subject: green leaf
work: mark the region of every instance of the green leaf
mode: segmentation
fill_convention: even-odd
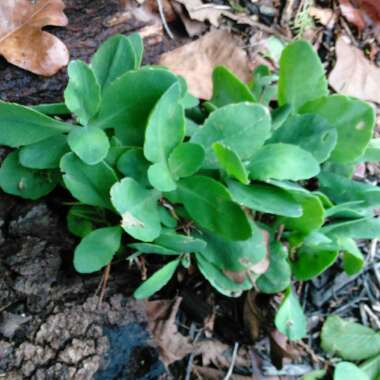
[[[175,179],[186,177],[190,176],[196,173],[201,167],[205,157],[205,152],[201,145],[196,144],[192,143],[183,143],[176,146],[173,150],[169,157],[168,162],[170,171]]]
[[[181,260],[177,259],[168,263],[159,270],[152,275],[151,277],[138,287],[134,293],[134,297],[137,299],[143,299],[149,297],[158,291],[166,285],[170,280],[173,276]]]
[[[357,361],[368,359],[380,353],[380,333],[360,324],[349,321],[346,321],[339,317],[334,315],[328,317],[322,329],[321,340],[321,345],[324,350],[332,355],[336,355],[346,360]]]
[[[333,173],[322,171],[318,177],[321,190],[336,203],[361,202],[358,208],[370,208],[372,209],[380,206],[380,189],[375,186],[355,181]]]
[[[343,250],[343,265],[345,272],[349,275],[353,275],[359,272],[363,268],[364,264],[364,258],[362,253],[353,239],[341,237],[338,240],[341,250]]]
[[[282,127],[276,130],[270,140],[271,143],[281,142],[296,145],[311,153],[319,163],[326,161],[335,147],[337,140],[337,130],[331,126],[329,122],[317,115],[309,114],[303,115],[296,115],[289,118]]]
[[[244,102],[255,102],[256,100],[254,96],[247,85],[243,82],[233,73],[229,69],[224,66],[218,66],[214,69],[212,78],[213,82],[213,95],[210,102],[217,107],[222,107],[229,104]]]
[[[228,175],[235,178],[239,181],[244,184],[248,184],[249,182],[248,175],[247,171],[240,158],[234,151],[223,144],[219,142],[217,142],[212,145],[214,153],[221,168],[225,170]]]
[[[94,127],[79,127],[75,128],[69,133],[67,141],[72,151],[83,161],[87,164],[92,165],[97,164],[105,159],[108,153],[110,147],[110,143],[108,137],[105,132],[101,129]]]
[[[92,214],[85,206],[79,205],[81,206],[75,206],[71,207],[67,215],[67,225],[69,232],[78,237],[83,238],[91,232],[94,228],[92,220],[94,216]]]
[[[68,67],[68,73],[69,79],[68,84],[64,92],[65,103],[67,107],[77,118],[82,125],[86,125],[93,116],[95,116],[99,109],[101,100],[101,93],[99,83],[98,83],[94,73],[88,65],[79,60],[71,61]]]
[[[128,39],[132,46],[135,54],[135,68],[139,68],[141,66],[143,57],[144,49],[143,39],[139,33],[133,33],[128,36]]]
[[[120,156],[117,162],[117,169],[126,177],[130,177],[134,179],[141,184],[145,186],[149,184],[147,173],[150,163],[145,159],[142,148],[133,148],[128,150]]]
[[[364,371],[363,371],[358,367],[352,363],[348,362],[339,362],[335,368],[334,375],[334,380],[369,380],[369,378]]]
[[[61,171],[63,172],[63,180],[66,187],[75,198],[85,204],[112,209],[112,206],[109,199],[109,191],[111,187],[118,179],[116,174],[110,166],[104,162],[94,165],[88,165],[83,162],[73,153],[68,153],[62,157],[60,164]]]
[[[91,232],[82,239],[80,243],[76,248],[74,254],[74,268],[80,273],[92,273],[97,271],[109,264],[112,260],[114,255],[120,247],[122,231],[120,227],[107,227],[98,229]]]
[[[127,245],[130,247],[136,250],[141,253],[148,254],[172,255],[173,255],[177,256],[181,254],[180,252],[164,247],[158,244],[148,243],[134,243]]]
[[[242,103],[225,106],[211,113],[201,128],[195,132],[191,139],[192,142],[202,145],[206,153],[205,161],[203,167],[206,169],[218,169],[218,164],[216,158],[212,149],[212,145],[216,142],[222,143],[236,152],[242,160],[247,160],[261,147],[270,134],[270,115],[267,109],[260,105],[254,104]]]
[[[20,165],[18,152],[14,151],[9,154],[2,163],[0,170],[0,186],[4,192],[14,195],[22,197],[22,198],[35,200],[44,196],[51,192],[56,186],[59,180],[58,172],[46,171],[38,171],[26,168]]]
[[[109,149],[106,157],[105,160],[110,166],[115,167],[119,158],[120,158],[123,153],[130,149],[128,146],[124,146],[115,136],[111,136],[109,140],[110,144],[110,148]]]
[[[97,116],[92,120],[91,125],[104,129],[109,128],[114,128],[117,137],[123,144],[133,146],[141,146],[144,141],[145,129],[150,111],[151,111],[156,103],[169,87],[178,80],[176,76],[165,69],[157,68],[144,68],[137,71],[129,71],[114,81],[104,89],[100,110]]]
[[[380,138],[371,139],[363,155],[360,160],[363,162],[372,162],[376,163],[380,161]]]
[[[324,223],[325,219],[324,213],[324,209],[321,201],[319,197],[314,195],[311,193],[303,191],[292,190],[290,193],[301,206],[302,208],[302,216],[298,217],[290,217],[281,219],[279,222],[285,224],[286,227],[300,232],[306,234],[319,229]]]
[[[67,144],[67,139],[65,135],[55,135],[57,136],[50,137],[46,139],[20,148],[19,153],[19,159],[22,166],[35,169],[54,169],[59,167],[59,163],[62,156],[70,150]]]
[[[255,97],[260,104],[268,105],[271,100],[275,98],[277,91],[276,76],[272,74],[268,66],[264,65],[258,65],[253,72],[253,77],[251,86],[252,92]]]
[[[69,132],[72,127],[68,124],[61,122],[29,108],[19,105],[0,101],[0,112],[1,116],[0,121],[0,145],[3,145],[11,147],[18,147],[35,143],[46,139],[53,136],[59,135],[65,132]]]
[[[298,110],[302,105],[309,101],[328,95],[328,84],[325,75],[325,70],[317,54],[311,45],[305,41],[296,41],[289,44],[283,51],[280,61],[280,65],[278,91],[278,100],[280,106],[290,104],[294,110]]]
[[[326,370],[322,369],[323,370],[317,370],[310,372],[303,376],[302,380],[319,380],[324,378],[326,374]]]
[[[204,256],[207,261],[223,270],[235,272],[254,269],[254,266],[265,258],[267,254],[267,234],[262,230],[251,220],[250,224],[252,231],[252,235],[249,239],[242,241],[231,241],[207,232],[200,235],[207,244],[199,253]]]
[[[254,183],[248,186],[232,181],[228,181],[228,187],[232,194],[233,199],[238,203],[253,210],[272,214],[293,217],[298,217],[302,215],[302,208],[298,202],[286,191],[270,185],[261,183]]]
[[[208,177],[202,176],[194,176],[179,180],[178,189],[179,196],[186,210],[189,214],[200,226],[228,239],[235,240],[245,240],[251,237],[251,228],[244,212],[236,203],[232,202],[230,194],[226,188],[218,182]]]
[[[176,251],[185,253],[198,252],[206,248],[206,242],[202,239],[184,235],[182,234],[178,234],[174,231],[167,230],[162,232],[160,236],[155,240],[156,245],[157,244]]]
[[[183,108],[179,102],[181,95],[179,83],[175,83],[164,93],[155,106],[149,117],[145,135],[144,150],[144,154],[147,159],[153,163],[159,163],[166,162],[169,155],[176,146],[181,143],[184,137],[184,131],[185,121]]]
[[[331,155],[330,160],[334,162],[343,164],[353,162],[362,156],[372,136],[375,125],[375,112],[373,107],[369,104],[360,100],[340,95],[332,95],[315,100],[304,105],[300,111],[302,113],[312,113],[324,117],[332,126],[336,128],[338,135],[337,145]]]
[[[308,152],[295,145],[279,143],[275,144],[269,144],[265,145],[254,154],[249,167],[251,178],[261,180],[273,179],[282,180],[294,180],[294,181],[311,178],[317,175],[320,170],[319,165],[315,158]]]
[[[322,240],[319,233],[313,233],[309,237],[297,252],[296,260],[291,263],[292,271],[296,279],[302,281],[310,280],[323,272],[335,262],[339,253],[339,249],[337,245],[322,235]],[[327,242],[323,241],[325,238]]]
[[[125,178],[113,185],[110,192],[111,196],[111,202],[115,208],[122,217],[121,226],[126,232],[136,239],[146,242],[152,241],[160,235],[161,229],[160,219],[158,211],[157,202],[161,196],[156,190],[148,190],[143,187],[132,178]]]
[[[322,232],[330,236],[343,237],[355,239],[374,239],[380,236],[380,218],[364,218],[360,219],[352,220],[336,223],[332,223],[322,228]]]
[[[130,39],[123,35],[115,35],[107,39],[97,50],[91,60],[91,67],[97,78],[100,87],[104,89],[104,88],[126,72],[134,69],[138,67],[136,54]]]
[[[242,293],[244,291],[252,288],[252,284],[248,278],[245,278],[243,282],[239,283],[235,282],[228,277],[217,267],[208,261],[204,256],[200,254],[196,254],[196,259],[198,267],[203,276],[209,281],[212,286],[222,294],[231,297],[239,297]]]
[[[380,356],[378,355],[374,357],[367,360],[363,363],[361,364],[359,368],[365,373],[366,373],[369,379],[370,380],[379,380],[380,370]]]
[[[256,281],[256,285],[261,292],[268,294],[274,294],[283,291],[289,287],[291,279],[291,270],[290,265],[288,259],[288,253],[284,246],[277,241],[273,241],[270,245],[270,256],[269,254],[270,264],[268,270],[264,274],[260,275]]]
[[[177,186],[176,182],[175,182],[166,162],[161,162],[150,166],[147,173],[150,184],[156,189],[163,192],[167,192],[174,191]]]
[[[70,111],[65,104],[66,103],[60,102],[62,103],[56,103],[40,104],[32,106],[29,106],[29,108],[46,115],[54,115],[52,116],[59,115],[69,115]]]
[[[305,337],[307,332],[307,324],[305,316],[301,306],[298,299],[292,291],[291,288],[288,288],[285,293],[284,298],[277,312],[275,319],[275,325],[278,330],[282,333],[287,336],[289,340],[297,340],[301,339]]]
[[[176,228],[177,226],[177,221],[171,214],[167,208],[163,206],[159,206],[159,212],[162,225],[169,228]]]

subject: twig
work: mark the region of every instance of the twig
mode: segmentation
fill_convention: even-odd
[[[231,377],[233,373],[233,371],[235,364],[238,350],[239,344],[237,341],[234,346],[234,348],[232,356],[231,364],[227,373],[225,377],[224,376],[224,380],[229,380]]]
[[[190,355],[186,370],[186,373],[185,380],[190,380],[191,378],[192,369],[194,356],[195,356],[195,351],[193,351]],[[195,346],[195,344],[199,339],[203,331],[203,329],[200,329],[194,339],[193,343]]]
[[[160,16],[163,26],[166,32],[171,39],[174,39],[174,36],[171,31],[168,25],[166,20],[164,11],[163,6],[161,0],[156,0]]]
[[[102,303],[106,290],[108,283],[110,274],[111,264],[110,262],[105,269],[103,277],[102,286],[101,290],[97,307],[99,308]]]

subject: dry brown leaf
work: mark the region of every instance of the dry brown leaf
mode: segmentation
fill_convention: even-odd
[[[270,354],[272,363],[278,368],[282,368],[284,363],[284,359],[289,358],[287,359],[295,360],[301,355],[294,346],[288,339],[284,334],[275,329],[270,332]]]
[[[186,12],[183,5],[179,3],[173,1],[172,6],[178,15],[182,22],[186,30],[187,34],[191,37],[199,36],[200,35],[208,29],[208,26],[203,22],[191,19]]]
[[[380,25],[380,0],[340,0],[340,8],[343,15],[348,21],[357,27],[359,31],[361,31],[368,26],[372,25],[377,29]]]
[[[231,7],[218,5],[211,3],[204,4],[201,0],[177,0],[175,1],[183,5],[184,5],[191,19],[202,22],[208,21],[212,26],[219,27],[219,20],[224,11],[231,9],[229,8]]]
[[[316,7],[312,6],[309,11],[309,15],[318,21],[323,25],[332,28],[336,18],[336,13],[331,9]]]
[[[46,31],[42,31],[42,28],[48,25],[61,26],[67,25],[68,21],[63,11],[64,5],[63,0],[39,0],[34,4],[27,0],[0,0],[0,55],[4,56],[7,61],[24,69],[40,75],[49,76],[54,75],[57,71],[68,63],[69,59],[69,53],[64,43],[59,39]]]
[[[348,95],[357,97],[361,99],[375,102],[380,104],[380,93],[379,89],[380,77],[380,69],[370,62],[365,56],[362,51],[346,42],[345,38],[342,37],[337,40],[336,47],[337,62],[329,77],[329,82],[331,86],[335,91]]]
[[[187,81],[189,88],[191,94],[202,99],[210,99],[212,95],[212,71],[216,65],[224,65],[228,67],[238,75],[242,80],[246,81],[250,80],[251,74],[247,55],[244,50],[239,47],[236,39],[227,30],[217,30],[208,33],[204,36],[197,40],[165,54],[160,57],[160,64],[167,67],[177,74],[184,76]]]
[[[160,357],[164,364],[167,366],[176,361],[181,359],[193,351],[194,347],[188,338],[179,333],[175,320],[182,298],[178,297],[177,298],[174,303],[171,301],[165,300],[146,302],[146,311],[148,318],[148,327],[152,334],[160,352]]]

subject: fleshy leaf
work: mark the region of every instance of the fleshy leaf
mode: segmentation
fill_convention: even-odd
[[[362,253],[353,239],[341,237],[338,240],[340,247],[343,252],[343,265],[345,272],[349,275],[353,275],[359,272],[363,268],[364,264],[364,258]]]
[[[301,205],[286,191],[270,185],[262,183],[254,183],[248,186],[232,181],[228,181],[228,187],[232,194],[233,199],[238,203],[253,210],[272,214],[293,217],[300,217],[303,211]]]
[[[206,120],[203,126],[192,135],[191,142],[198,143],[204,147],[206,154],[205,161],[203,167],[206,169],[218,169],[218,164],[212,148],[213,143],[218,142],[222,143],[237,153],[242,160],[247,160],[261,147],[270,134],[270,115],[266,108],[260,105],[244,103],[234,104],[223,107],[213,112]]]
[[[242,293],[244,291],[252,288],[252,284],[248,278],[245,278],[242,283],[238,283],[234,281],[228,277],[217,267],[211,263],[201,254],[197,254],[196,259],[199,270],[215,289],[219,291],[220,293],[230,297],[239,297]]]
[[[364,152],[372,136],[375,125],[375,112],[373,107],[369,104],[360,100],[340,95],[332,95],[315,100],[305,104],[300,111],[302,113],[312,113],[324,117],[337,131],[338,135],[337,144],[331,155],[330,160],[334,162],[343,164],[352,162],[360,158]]]
[[[63,155],[69,151],[69,148],[67,144],[67,137],[64,135],[57,135],[27,146],[22,147],[19,151],[19,159],[22,166],[35,169],[54,169],[59,167],[59,162]]]
[[[112,168],[103,161],[95,165],[88,165],[83,162],[73,153],[68,153],[62,157],[60,164],[61,171],[63,172],[63,180],[65,185],[72,195],[84,204],[112,209],[112,206],[109,199],[109,191],[111,187],[118,179],[116,174]]]
[[[246,169],[240,158],[234,151],[223,144],[219,142],[217,142],[212,145],[214,153],[221,168],[225,170],[228,175],[235,178],[239,181],[244,184],[248,184],[249,182],[248,174]]]
[[[100,106],[101,98],[100,87],[94,74],[90,67],[80,60],[75,60],[70,63],[68,67],[68,73],[69,79],[68,84],[64,92],[65,103],[68,108],[78,119],[82,125],[87,125],[88,121],[98,112]]]
[[[204,150],[201,145],[192,143],[183,143],[178,145],[172,152],[169,157],[168,162],[170,171],[175,179],[186,177],[190,176],[196,173],[201,167],[204,160],[205,154]]]
[[[100,45],[96,52],[91,59],[91,66],[97,78],[99,84],[104,90],[104,88],[126,72],[137,68],[138,66],[135,50],[131,42],[130,38],[119,34],[120,35],[115,35],[107,39],[104,43]]]
[[[237,76],[224,66],[218,66],[214,69],[212,78],[213,80],[213,94],[212,98],[210,102],[217,107],[222,107],[229,104],[244,102],[254,102],[256,101],[255,97],[247,85],[240,80]]]
[[[291,43],[283,50],[280,61],[280,65],[278,91],[278,100],[280,105],[290,104],[294,110],[298,110],[302,105],[311,100],[319,98],[328,94],[328,84],[325,76],[325,72],[322,64],[317,54],[311,45],[305,41],[296,41]]]
[[[337,316],[333,315],[328,317],[323,327],[321,337],[321,345],[324,350],[332,355],[336,355],[346,360],[356,361],[368,359],[380,353],[380,333],[360,324],[349,321],[346,321]]]
[[[143,185],[148,185],[149,183],[147,175],[147,171],[149,167],[149,162],[145,158],[143,154],[143,150],[140,148],[133,148],[128,150],[120,156],[117,162],[117,169],[126,177],[130,177],[134,179]]]
[[[305,316],[301,306],[298,299],[289,287],[285,293],[284,298],[277,312],[275,319],[275,324],[277,329],[282,333],[287,336],[289,340],[297,340],[301,339],[305,337],[307,332],[307,324]]]
[[[349,362],[341,362],[336,365],[334,373],[334,380],[370,380],[369,378],[363,370],[358,367],[354,364]]]
[[[256,285],[261,292],[268,294],[274,294],[283,291],[289,287],[291,279],[291,270],[290,265],[288,259],[288,255],[287,251],[283,245],[276,241],[273,241],[270,245],[270,253],[269,257],[270,263],[268,270],[264,274],[260,275],[256,281]]]
[[[121,225],[125,231],[136,239],[146,242],[152,241],[160,235],[161,227],[157,204],[160,194],[154,190],[148,190],[143,187],[132,178],[126,178],[113,185],[110,192],[111,196],[111,202],[122,218]]]
[[[1,116],[0,121],[0,145],[3,145],[11,147],[18,147],[39,142],[53,136],[59,135],[70,131],[72,127],[68,124],[59,121],[26,107],[16,104],[4,102],[0,101],[0,112]]]
[[[178,184],[178,190],[180,198],[190,216],[202,227],[211,231],[227,239],[236,240],[245,240],[251,237],[251,228],[244,212],[238,205],[231,200],[231,196],[227,189],[220,183],[208,177],[202,176],[193,176],[181,180]]]
[[[281,142],[296,145],[309,152],[314,156],[319,163],[326,161],[335,147],[337,140],[337,131],[332,125],[320,116],[311,114],[293,116],[286,121],[285,124],[276,130],[270,140],[271,143],[276,143]]]
[[[22,166],[19,162],[19,155],[17,150],[9,154],[2,163],[0,170],[0,186],[4,192],[24,198],[34,200],[43,197],[52,191],[57,185],[60,177],[56,171],[45,171],[29,169]]]
[[[114,255],[120,247],[122,230],[119,226],[116,227],[107,227],[98,229],[91,232],[84,237],[76,248],[74,254],[74,265],[76,270],[80,273],[94,273],[110,263]]]
[[[175,75],[164,69],[147,67],[136,71],[129,71],[114,81],[104,90],[99,113],[89,124],[104,129],[111,128],[115,129],[116,136],[123,144],[133,146],[141,146],[144,141],[145,129],[150,111],[169,87],[178,80]]]
[[[308,179],[318,174],[320,170],[319,165],[315,158],[308,152],[295,145],[280,143],[275,144],[269,144],[265,145],[255,153],[251,160],[249,168],[251,178],[259,180],[275,179],[278,180],[296,180]]]
[[[164,266],[156,272],[135,290],[134,295],[135,299],[143,299],[149,297],[158,291],[168,283],[173,276],[180,262],[179,259],[170,262]]]
[[[84,162],[89,165],[93,165],[97,164],[106,158],[110,147],[110,143],[108,137],[105,132],[101,129],[94,127],[77,127],[70,132],[68,136],[67,141],[72,151]]]

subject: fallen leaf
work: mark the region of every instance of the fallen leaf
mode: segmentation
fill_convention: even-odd
[[[212,3],[205,4],[200,0],[174,0],[177,2],[185,6],[190,18],[197,21],[203,22],[208,21],[212,26],[219,27],[219,20],[223,13],[225,11],[230,9],[230,7],[226,6],[217,5]]]
[[[0,5],[0,53],[8,62],[39,75],[49,76],[53,75],[64,66],[68,64],[69,58],[69,53],[66,47],[62,41],[48,32],[42,30],[42,28],[48,25],[59,26],[66,26],[68,22],[67,18],[63,12],[64,4],[62,0],[40,0],[34,3],[27,0],[1,0]]]
[[[200,35],[208,29],[208,26],[203,22],[198,21],[190,18],[186,12],[185,14],[184,6],[181,4],[173,1],[172,6],[178,15],[182,22],[186,30],[187,34],[191,37],[199,36]]]
[[[380,104],[380,93],[378,88],[380,81],[380,69],[370,62],[365,56],[362,51],[346,42],[345,37],[338,38],[336,45],[336,50],[337,62],[329,77],[329,83],[335,91],[348,95],[357,97],[361,99],[375,102]]]
[[[227,30],[216,30],[208,33],[201,38],[195,41],[162,55],[159,62],[160,64],[169,68],[175,73],[184,77],[187,81],[189,88],[191,94],[202,99],[210,99],[212,95],[212,71],[216,65],[224,65],[228,67],[240,77],[244,81],[249,81],[251,77],[251,72],[247,55],[243,49],[238,46],[238,42]]]
[[[194,350],[194,345],[191,343],[189,338],[182,335],[178,330],[175,319],[182,299],[181,297],[177,297],[174,302],[165,300],[146,302],[145,306],[148,319],[148,327],[151,332],[160,352],[160,358],[167,367],[172,363],[183,358]]]
[[[296,360],[300,355],[296,348],[292,344],[284,334],[274,328],[270,333],[270,352],[271,360],[275,367],[279,369],[283,367],[283,362],[285,358],[291,359],[292,360]]]
[[[340,0],[340,8],[343,15],[348,21],[357,27],[360,32],[368,26],[375,26],[379,27],[380,21],[380,4],[379,0]]]
[[[208,380],[218,380],[225,379],[226,375],[223,371],[212,368],[203,367],[195,365],[192,368],[193,372],[197,374],[199,379]],[[231,380],[250,380],[253,378],[250,376],[246,376],[234,374],[227,378]],[[272,379],[266,378],[266,380],[274,380]]]
[[[309,15],[315,19],[323,25],[332,28],[334,23],[335,23],[336,16],[335,12],[331,9],[325,8],[321,8],[312,6],[309,10]]]

